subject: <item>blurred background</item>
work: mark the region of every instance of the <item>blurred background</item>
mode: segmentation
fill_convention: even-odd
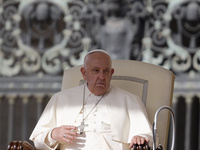
[[[82,64],[85,54],[89,51],[96,48],[104,49],[110,53],[113,59],[125,59],[136,60],[150,63],[161,66],[172,71],[176,75],[172,108],[173,107],[176,118],[176,133],[175,150],[200,150],[200,113],[199,109],[200,103],[200,0],[0,0],[0,150],[7,149],[8,143],[12,140],[24,140],[29,141],[29,137],[48,100],[53,94],[61,89],[63,70],[77,65]],[[168,147],[170,148],[170,137]]]

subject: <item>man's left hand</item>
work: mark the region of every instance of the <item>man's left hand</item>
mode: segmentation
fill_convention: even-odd
[[[144,144],[145,141],[149,142],[149,139],[146,137],[138,136],[134,136],[131,141],[129,148],[132,148],[134,144],[136,144],[140,145]]]

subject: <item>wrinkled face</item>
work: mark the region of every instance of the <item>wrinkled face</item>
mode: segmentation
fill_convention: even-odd
[[[85,59],[84,66],[84,67],[81,68],[81,72],[83,76],[84,79],[87,80],[89,90],[94,94],[97,95],[101,95],[105,94],[108,90],[110,85],[110,81],[113,73],[114,73],[114,69],[111,68],[111,61],[108,55],[104,53],[100,52],[97,52],[89,54]]]

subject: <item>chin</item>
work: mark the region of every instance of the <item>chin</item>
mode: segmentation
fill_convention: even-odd
[[[97,88],[95,91],[95,95],[99,95],[98,96],[105,94],[107,90],[105,89],[107,88]]]

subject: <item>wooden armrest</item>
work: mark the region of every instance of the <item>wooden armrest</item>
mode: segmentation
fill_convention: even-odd
[[[8,146],[7,150],[36,150],[31,144],[26,141],[11,141]]]
[[[133,150],[150,150],[150,148],[148,144],[148,142],[144,141],[146,142],[142,145],[135,144],[133,147]],[[161,146],[160,143],[156,149],[157,150],[163,150],[162,144]]]
[[[133,150],[150,150],[150,146],[149,148],[148,142],[145,141],[145,143],[140,145],[136,144],[133,145]]]

